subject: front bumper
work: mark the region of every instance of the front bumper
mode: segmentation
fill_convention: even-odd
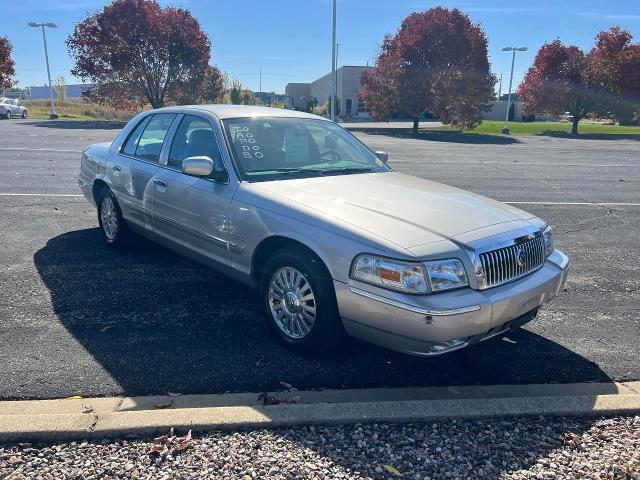
[[[507,284],[481,291],[466,288],[430,295],[410,295],[386,290],[351,280],[349,284],[334,281],[339,309],[345,328],[350,335],[384,347],[410,354],[424,356],[438,355],[462,348],[499,334],[533,319],[538,308],[556,296],[565,284],[569,269],[568,257],[556,249],[548,258],[541,269],[523,278]]]

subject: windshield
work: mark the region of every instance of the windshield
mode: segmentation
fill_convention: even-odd
[[[286,178],[331,175],[339,175],[376,172],[385,172],[390,170],[377,156],[345,130],[330,121],[300,118],[250,118],[224,119],[223,124],[231,149],[233,158],[242,178],[249,181],[262,181]]]

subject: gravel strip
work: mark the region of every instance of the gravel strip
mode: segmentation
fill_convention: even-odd
[[[118,478],[162,479],[187,478],[255,479],[331,479],[402,478],[409,479],[506,478],[516,479],[531,478],[640,479],[640,416],[602,419],[558,418],[529,418],[494,420],[454,420],[429,424],[388,425],[384,424],[315,427],[230,433],[214,433],[195,437],[183,453],[185,439],[159,439],[155,445],[168,444],[168,455],[150,454],[155,440],[147,439],[38,445],[25,444],[0,446],[0,480],[52,478],[63,479]]]

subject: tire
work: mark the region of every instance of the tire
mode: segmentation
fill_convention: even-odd
[[[277,251],[266,263],[260,284],[260,293],[266,318],[272,330],[280,342],[296,352],[313,355],[323,353],[335,348],[345,340],[346,334],[339,315],[333,282],[330,274],[320,259],[312,253],[301,247],[289,247]]]
[[[26,119],[27,117],[27,110],[23,110],[21,117],[22,119]]]
[[[7,118],[8,120],[12,118],[12,112],[9,110],[7,110],[6,116],[6,120]]]
[[[104,187],[99,193],[97,197],[98,213],[98,218],[101,234],[104,241],[107,245],[113,248],[119,248],[127,246],[131,242],[132,233],[122,215],[121,210],[114,195],[108,187]]]

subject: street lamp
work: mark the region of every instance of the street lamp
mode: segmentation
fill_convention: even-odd
[[[336,99],[337,89],[336,66],[336,0],[333,0],[333,15],[332,19],[333,23],[332,28],[332,67],[330,107],[331,116],[331,120],[335,122],[336,118]]]
[[[41,23],[29,22],[28,26],[36,28],[42,27],[42,31],[44,46],[48,78],[50,90],[50,94],[51,108],[50,119],[57,119],[58,116],[55,110],[54,93],[52,85],[50,71],[46,38],[45,27],[52,28],[58,28],[57,24],[49,22],[50,23]]]
[[[510,80],[509,85],[507,107],[506,105],[505,123],[501,133],[505,134],[510,134],[510,130],[508,125],[509,109],[510,111],[511,94],[515,57],[516,51],[527,51],[527,47],[504,47],[501,51],[513,51],[512,58]]]

